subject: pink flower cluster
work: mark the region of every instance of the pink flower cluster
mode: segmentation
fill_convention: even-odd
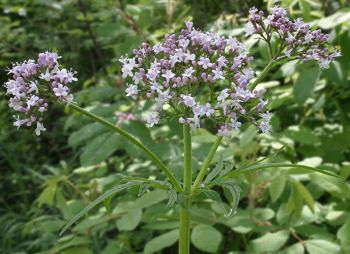
[[[269,43],[269,40],[276,34],[279,38],[280,44],[276,56],[283,55],[288,58],[295,57],[299,57],[303,61],[315,60],[319,62],[321,68],[329,68],[330,63],[336,58],[340,56],[340,52],[336,50],[331,53],[329,51],[324,45],[328,39],[328,35],[324,34],[319,30],[312,31],[309,25],[303,22],[301,19],[291,20],[287,17],[287,10],[278,6],[276,6],[271,9],[271,13],[266,17],[263,12],[254,7],[249,10],[249,21],[246,27],[246,35],[256,34],[260,35],[263,39]]]
[[[31,60],[25,61],[21,63],[17,63],[8,71],[13,77],[5,83],[4,86],[7,90],[6,94],[10,96],[9,107],[20,113],[25,118],[21,118],[18,114],[13,126],[19,127],[23,125],[28,126],[36,125],[35,131],[37,135],[46,130],[41,121],[40,117],[48,108],[48,103],[51,98],[53,98],[61,102],[68,103],[73,102],[73,97],[67,85],[77,80],[74,76],[75,72],[60,67],[58,60],[61,57],[56,54],[58,53],[48,52],[39,54],[37,61]]]
[[[134,56],[130,58],[124,57],[119,60],[123,64],[122,76],[130,82],[126,89],[126,95],[135,98],[140,96],[155,99],[155,110],[147,120],[150,126],[158,124],[163,113],[170,112],[177,115],[180,123],[185,124],[190,124],[192,128],[199,128],[205,120],[211,120],[218,125],[218,134],[226,136],[230,134],[232,130],[241,128],[241,119],[247,119],[253,122],[264,132],[269,132],[270,128],[268,122],[271,117],[264,117],[265,106],[267,102],[263,100],[263,91],[250,91],[247,85],[255,75],[249,64],[252,60],[242,43],[231,37],[227,38],[211,32],[204,32],[194,29],[192,22],[186,22],[186,28],[182,29],[179,35],[171,34],[166,35],[164,41],[153,46],[143,42],[140,48],[134,50]]]

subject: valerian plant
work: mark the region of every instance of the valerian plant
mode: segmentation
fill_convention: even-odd
[[[30,60],[16,64],[8,71],[13,77],[4,85],[10,98],[9,106],[19,113],[14,122],[14,126],[36,126],[35,131],[37,135],[46,130],[43,124],[45,113],[51,103],[61,103],[120,134],[146,154],[167,177],[167,181],[153,180],[145,178],[124,178],[126,182],[107,191],[71,219],[62,230],[61,235],[80,218],[98,204],[104,202],[107,207],[111,197],[115,194],[133,186],[139,186],[142,190],[145,185],[166,190],[169,194],[169,206],[177,202],[180,206],[179,254],[188,254],[190,249],[191,208],[194,196],[202,193],[213,200],[222,202],[220,196],[212,187],[219,186],[231,192],[230,211],[226,214],[233,215],[238,203],[240,193],[239,184],[234,180],[237,176],[263,169],[289,167],[301,168],[337,177],[333,173],[310,167],[296,164],[266,163],[259,161],[255,164],[233,170],[233,165],[221,162],[210,170],[213,159],[222,140],[241,128],[242,123],[255,125],[262,133],[269,133],[271,129],[270,124],[271,114],[268,110],[268,102],[264,97],[264,90],[255,88],[277,62],[298,59],[305,61],[316,60],[322,68],[328,68],[330,63],[340,54],[337,50],[330,51],[327,46],[328,37],[319,30],[313,30],[300,19],[290,20],[287,16],[287,10],[276,5],[268,15],[254,8],[249,10],[249,21],[246,27],[247,36],[253,35],[267,43],[270,54],[270,62],[257,77],[251,67],[251,63],[254,59],[245,48],[245,44],[232,37],[227,38],[212,32],[203,32],[194,28],[189,20],[179,34],[170,34],[165,36],[164,41],[152,46],[144,42],[139,48],[134,50],[132,57],[122,57],[119,61],[123,64],[122,75],[127,82],[126,95],[136,99],[142,98],[154,101],[153,111],[149,115],[147,121],[150,127],[175,117],[183,127],[184,160],[183,165],[183,181],[181,182],[173,175],[165,163],[135,137],[120,127],[80,107],[75,103],[68,85],[77,79],[73,70],[68,70],[61,67],[58,54],[51,52],[40,53],[36,61]],[[206,128],[209,124],[215,128],[217,137],[195,178],[193,177],[191,132],[198,128]],[[277,47],[272,47],[272,42],[277,43]]]

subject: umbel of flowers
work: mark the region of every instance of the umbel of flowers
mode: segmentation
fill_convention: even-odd
[[[25,61],[21,63],[16,63],[8,72],[13,76],[4,85],[7,90],[7,95],[10,95],[9,106],[19,113],[18,114],[14,123],[18,128],[23,125],[29,127],[33,125],[36,125],[35,133],[40,136],[41,131],[45,131],[46,129],[41,121],[42,114],[47,111],[49,104],[52,99],[60,101],[60,102],[69,103],[73,101],[73,97],[68,86],[71,82],[78,80],[74,76],[75,72],[62,68],[57,60],[61,57],[56,54],[58,53],[48,52],[39,54],[37,61],[31,60]]]
[[[249,21],[246,27],[246,34],[248,35],[257,34],[268,43],[270,43],[271,38],[276,35],[278,36],[279,46],[278,52],[276,52],[276,56],[280,56],[289,58],[297,56],[296,57],[303,61],[315,60],[319,62],[321,68],[329,68],[330,63],[336,58],[340,56],[339,52],[335,50],[331,53],[326,46],[328,39],[328,35],[322,33],[320,29],[312,31],[310,25],[306,24],[299,18],[295,20],[290,20],[287,15],[287,10],[278,6],[276,6],[271,9],[271,13],[266,16],[263,11],[260,11],[254,7],[249,10]]]
[[[245,119],[257,125],[262,132],[270,132],[270,116],[265,107],[267,101],[263,100],[263,90],[257,91],[251,91],[247,85],[255,75],[249,64],[253,59],[248,53],[243,44],[232,37],[227,38],[211,32],[204,32],[194,29],[192,23],[188,21],[185,28],[178,35],[172,34],[166,35],[163,42],[152,46],[146,43],[142,43],[141,47],[133,51],[134,55],[130,58],[125,57],[121,58],[123,78],[128,79],[131,84],[127,85],[126,94],[132,98],[143,97],[155,100],[155,110],[149,117],[147,121],[150,126],[158,124],[162,116],[169,112],[176,114],[180,123],[185,124],[190,124],[193,129],[198,128],[208,119],[217,124],[218,128],[218,135],[225,136],[230,135],[231,131],[240,128],[242,119]]]

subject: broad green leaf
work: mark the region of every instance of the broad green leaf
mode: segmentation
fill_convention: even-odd
[[[141,183],[136,183],[130,182],[132,183],[128,183],[116,186],[107,191],[96,199],[72,218],[63,228],[60,232],[59,234],[60,236],[78,220],[83,216],[86,214],[97,205],[102,202],[107,198],[126,189],[139,185]]]
[[[82,143],[86,141],[88,141],[97,136],[105,132],[108,132],[108,129],[107,129],[102,125],[98,123],[92,123],[86,125],[80,129],[72,133],[69,137],[68,141],[69,145],[74,146],[80,145]]]
[[[284,175],[281,175],[273,179],[269,187],[269,191],[271,198],[272,202],[274,202],[280,197],[283,192],[284,188],[285,188],[286,178]]]
[[[144,248],[144,254],[149,254],[157,252],[167,247],[169,247],[173,245],[178,241],[179,235],[179,231],[180,230],[176,229],[156,237],[151,240],[152,241],[147,242]]]
[[[313,62],[309,62],[311,63],[304,63],[299,66],[300,73],[298,78],[294,86],[294,90],[293,91],[296,102],[300,105],[304,104],[304,103],[311,95],[319,79],[320,73],[320,68],[318,64]]]
[[[337,234],[337,238],[340,240],[341,244],[342,247],[344,251],[346,250],[350,250],[350,217],[345,224],[338,230]]]
[[[133,208],[145,208],[153,205],[159,203],[168,198],[167,192],[163,190],[155,190],[145,194],[134,202]]]
[[[142,209],[138,208],[130,210],[125,214],[118,220],[117,221],[117,226],[120,231],[131,231],[135,229],[141,220],[142,216]]]
[[[240,147],[243,149],[249,146],[252,142],[256,136],[257,134],[257,129],[252,125],[250,125],[240,136]]]
[[[317,23],[317,25],[321,27],[323,29],[330,29],[335,27],[345,22],[350,21],[350,11],[345,12],[343,11],[339,11],[329,16],[319,20]]]
[[[297,181],[293,181],[293,184],[295,189],[303,199],[307,205],[311,210],[312,211],[314,211],[314,200],[311,194],[307,188],[299,182]]]
[[[310,240],[306,241],[306,248],[309,253],[310,254],[340,254],[340,249],[339,245],[338,245],[333,242],[332,242],[325,240],[320,240],[316,239],[314,240]]]
[[[221,232],[219,231],[215,228],[211,226],[207,225],[198,225],[194,227],[194,228],[191,235],[191,240],[195,247],[205,252],[212,253],[216,253],[223,238]]]
[[[274,233],[267,233],[261,237],[254,240],[250,242],[250,248],[253,252],[262,253],[269,252],[273,252],[277,251],[282,248],[287,241],[289,237],[290,233],[286,230],[282,230]]]
[[[89,249],[85,247],[75,247],[67,249],[66,249],[61,252],[63,254],[93,254],[93,252]]]
[[[122,253],[122,251],[124,243],[122,241],[120,242],[113,240],[111,241],[109,241],[107,246],[104,248],[100,254],[118,254]]]
[[[107,132],[98,136],[91,141],[85,148],[80,158],[82,165],[85,166],[93,165],[101,162],[108,158],[112,153],[119,149],[123,147],[123,140],[119,134],[111,132]]]
[[[39,206],[42,206],[43,204],[52,205],[56,194],[57,184],[57,179],[53,179],[48,181],[46,186],[43,192],[40,194],[39,199]]]
[[[302,243],[297,243],[295,244],[294,244],[288,247],[279,253],[280,254],[304,254],[305,250],[305,249]]]
[[[72,216],[71,214],[71,210],[70,210],[64,197],[60,188],[56,190],[56,201],[57,209],[58,207],[61,211],[63,215],[64,219],[68,219]]]

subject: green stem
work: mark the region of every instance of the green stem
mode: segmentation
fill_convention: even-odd
[[[222,136],[218,136],[216,140],[212,146],[207,157],[203,163],[198,175],[191,189],[192,192],[194,192],[199,186],[203,180],[207,172],[208,167],[209,167],[214,156],[223,138]]]
[[[75,104],[70,104],[69,107],[78,112],[82,114],[96,122],[98,122],[104,126],[118,133],[132,143],[147,155],[159,169],[163,171],[169,179],[169,180],[177,191],[181,193],[182,189],[178,181],[177,180],[163,162],[150,150],[145,146],[137,139],[126,131],[122,129],[100,117],[80,107]]]
[[[184,149],[184,167],[183,188],[184,202],[183,207],[180,208],[180,225],[179,248],[179,254],[189,254],[190,248],[190,212],[189,210],[191,206],[191,195],[192,173],[192,158],[191,137],[191,133],[190,126],[186,123],[183,127]]]
[[[254,89],[265,77],[269,72],[270,70],[276,62],[273,58],[263,70],[260,75],[256,78],[254,82],[249,85],[248,85],[250,89]]]

